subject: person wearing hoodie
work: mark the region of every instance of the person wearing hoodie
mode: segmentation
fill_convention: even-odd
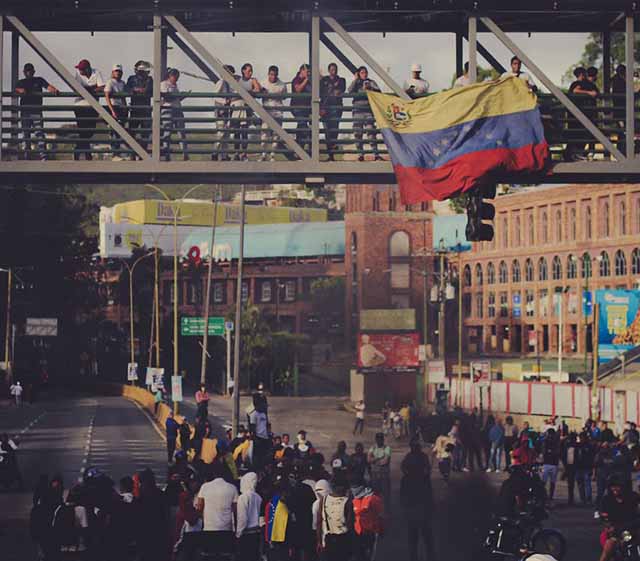
[[[370,488],[365,485],[364,479],[354,476],[351,483],[351,491],[354,514],[354,561],[370,561],[374,559],[378,540],[384,533],[384,500]]]
[[[260,496],[256,491],[258,479],[256,473],[252,472],[248,472],[240,479],[240,489],[241,493],[238,499],[237,506],[237,513],[236,536],[238,540],[238,558],[243,561],[258,561],[260,557],[260,546],[261,542],[260,527],[260,517],[262,506],[262,500]]]
[[[330,494],[331,490],[331,485],[329,481],[325,479],[321,479],[316,482],[314,489],[316,496],[316,500],[312,506],[312,517],[313,515],[312,526],[313,530],[318,533],[319,508],[323,498]],[[324,535],[321,534],[319,543],[324,544]]]

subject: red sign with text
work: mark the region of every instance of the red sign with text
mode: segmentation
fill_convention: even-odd
[[[417,332],[399,334],[377,333],[360,333],[358,343],[358,371],[366,373],[371,372],[389,371],[404,372],[415,372],[419,367],[419,336]]]

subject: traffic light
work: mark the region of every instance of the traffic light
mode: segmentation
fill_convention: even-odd
[[[486,221],[493,221],[495,216],[495,207],[491,204],[483,201],[486,199],[493,199],[496,195],[496,185],[485,185],[477,188],[470,193],[467,205],[467,224],[465,232],[468,241],[491,241],[494,236],[494,229],[492,225],[484,222]]]

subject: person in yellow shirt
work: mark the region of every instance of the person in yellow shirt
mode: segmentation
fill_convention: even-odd
[[[409,432],[410,410],[408,404],[404,404],[400,410],[399,413],[402,419],[402,436],[409,436]]]

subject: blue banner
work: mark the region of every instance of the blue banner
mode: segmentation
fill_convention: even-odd
[[[638,314],[640,306],[640,290],[596,290],[596,302],[598,306],[598,362],[602,363],[613,359],[635,346],[640,344],[640,318]]]
[[[583,316],[588,316],[592,315],[593,311],[592,292],[590,291],[583,291],[582,303],[583,305]]]
[[[521,296],[519,292],[515,292],[512,297],[513,305],[513,317],[516,318],[521,318]]]

